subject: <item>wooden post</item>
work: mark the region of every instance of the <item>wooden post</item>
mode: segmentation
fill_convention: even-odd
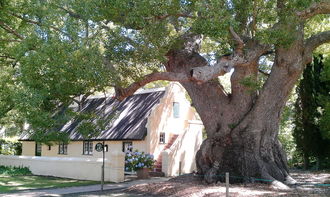
[[[229,172],[226,172],[226,197],[229,197]]]
[[[179,175],[183,174],[182,173],[182,169],[181,171],[182,165],[181,160],[179,163]]]
[[[102,170],[101,175],[101,191],[103,191],[104,183],[104,167],[105,161],[104,163],[105,157],[105,142],[103,141],[102,151],[103,155],[102,167],[101,170]]]

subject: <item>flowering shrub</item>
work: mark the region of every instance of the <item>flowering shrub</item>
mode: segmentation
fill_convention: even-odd
[[[128,171],[137,171],[138,169],[147,168],[151,168],[154,164],[155,161],[153,155],[147,154],[146,154],[143,152],[139,152],[136,150],[133,152],[126,152],[125,161],[125,170]]]

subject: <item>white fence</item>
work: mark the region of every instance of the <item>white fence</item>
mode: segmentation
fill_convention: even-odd
[[[97,159],[93,158],[64,157],[50,157],[22,156],[0,155],[0,165],[6,166],[25,167],[29,168],[33,174],[37,175],[54,176],[59,177],[76,179],[83,180],[92,180],[97,181],[101,180],[101,174],[102,158]],[[125,157],[124,153],[119,152],[117,153],[112,153],[109,159],[105,161],[105,181],[118,182],[124,182],[124,161]]]

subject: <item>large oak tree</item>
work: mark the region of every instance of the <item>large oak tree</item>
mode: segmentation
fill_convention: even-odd
[[[277,138],[281,112],[292,89],[299,78],[306,64],[312,62],[312,53],[319,46],[330,41],[330,30],[325,27],[308,35],[303,32],[312,22],[320,25],[329,23],[330,1],[294,0],[256,0],[252,1],[238,0],[145,0],[77,1],[73,0],[41,1],[37,0],[23,1],[11,1],[1,0],[0,32],[2,67],[7,68],[14,77],[6,80],[23,91],[30,90],[24,95],[32,101],[15,107],[12,102],[20,102],[20,98],[13,101],[5,96],[1,98],[3,103],[11,103],[8,108],[1,109],[4,115],[14,110],[22,113],[36,126],[34,132],[41,131],[40,122],[45,123],[47,118],[53,117],[47,112],[42,120],[34,118],[38,111],[50,111],[49,104],[55,108],[60,103],[69,103],[78,95],[101,91],[110,86],[115,87],[117,99],[122,99],[132,94],[139,88],[153,81],[163,80],[180,82],[187,91],[205,126],[207,136],[196,156],[198,171],[209,184],[218,181],[221,177],[216,175],[228,172],[235,176],[243,177],[242,181],[254,181],[254,178],[262,178],[275,182],[293,182],[289,175],[285,154]],[[230,82],[231,86],[230,92],[225,90],[218,77],[232,71]]]

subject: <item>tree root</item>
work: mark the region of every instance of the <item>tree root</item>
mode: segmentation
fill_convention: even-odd
[[[288,185],[292,185],[297,184],[297,181],[290,176],[288,175],[285,180],[284,183]]]
[[[275,180],[271,183],[271,187],[272,189],[281,190],[287,190],[285,191],[292,189],[285,184],[279,181]]]

